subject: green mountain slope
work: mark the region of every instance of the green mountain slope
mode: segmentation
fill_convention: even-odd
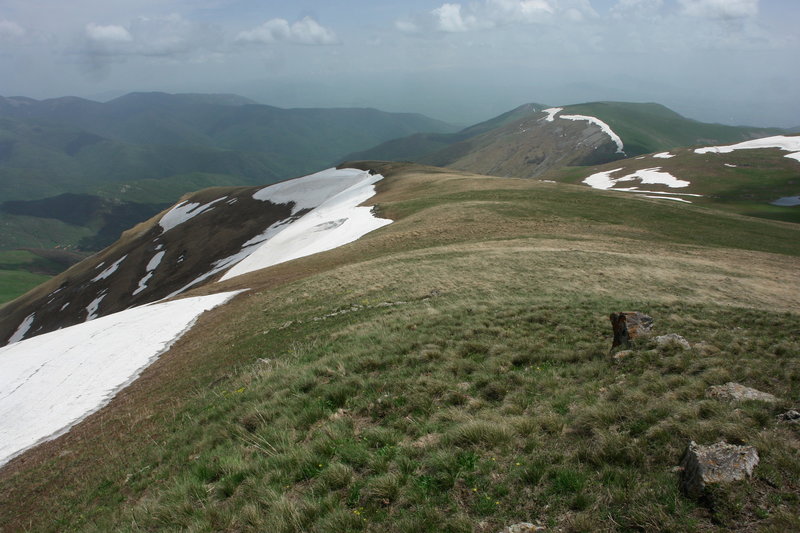
[[[67,193],[102,197],[105,206],[126,210],[116,215],[104,208],[102,217],[106,223],[86,226],[56,222],[52,216],[33,222],[33,211],[0,209],[0,216],[6,223],[0,239],[0,250],[15,246],[42,246],[46,242],[95,250],[114,241],[133,219],[129,216],[136,211],[145,217],[190,191],[210,186],[261,185],[327,168],[342,159],[344,155],[385,140],[420,132],[452,131],[450,125],[416,114],[388,113],[372,109],[283,109],[262,105],[235,95],[132,93],[105,103],[70,97],[39,101],[23,97],[0,98],[0,202],[46,200],[59,205],[59,195]],[[81,218],[98,220],[97,212],[88,212]]]
[[[418,160],[426,155],[434,153],[456,143],[469,139],[523,118],[541,112],[546,106],[539,104],[525,104],[510,111],[488,120],[468,127],[458,132],[446,134],[428,133],[422,133],[390,140],[370,149],[350,154],[345,158],[349,160],[378,160],[399,161],[404,160],[413,161]]]
[[[615,188],[636,188],[637,192],[625,191],[619,194],[644,194],[648,191],[700,205],[756,217],[800,223],[800,207],[788,205],[783,206],[774,204],[778,199],[800,195],[800,162],[786,156],[787,152],[776,148],[739,150],[720,154],[713,153],[699,154],[692,149],[671,150],[668,154],[674,157],[663,158],[653,154],[617,161],[594,167],[576,167],[559,169],[546,174],[542,178],[568,183],[581,184],[590,176],[605,172],[613,179],[634,174],[638,171],[649,169],[666,173],[687,184],[676,188],[633,180],[620,182]]]
[[[193,292],[250,288],[247,293],[210,313],[110,404],[63,436],[19,457],[0,470],[0,527],[5,529],[126,531],[173,530],[308,532],[370,531],[493,532],[525,520],[555,531],[675,531],[796,530],[800,470],[794,426],[776,419],[800,395],[800,370],[797,365],[800,294],[787,288],[800,282],[798,226],[685,205],[531,180],[495,178],[442,169],[374,162],[359,165],[385,174],[371,203],[394,223],[340,248],[273,267]],[[678,464],[690,440],[707,445],[721,440],[757,446],[761,459],[751,479],[715,489],[698,501],[680,493]],[[609,312],[638,309],[655,317],[655,334],[678,333],[693,344],[688,350],[640,339],[627,354],[611,357]],[[734,380],[779,396],[777,403],[719,401],[705,396],[707,387]]]
[[[663,106],[655,103],[637,104],[617,102],[597,102],[566,106],[563,113],[569,113],[595,116],[608,124],[623,139],[626,155],[632,156],[689,146],[733,143],[755,138],[781,134],[783,131],[777,128],[738,127],[703,123],[686,118]]]
[[[3,200],[32,200],[68,192],[83,193],[92,191],[111,183],[122,183],[146,179],[159,180],[194,172],[212,173],[229,176],[239,183],[269,183],[277,180],[271,160],[265,155],[193,146],[176,146],[138,145],[108,139],[92,133],[66,126],[50,125],[8,118],[0,120],[0,195]]]
[[[613,145],[610,150],[602,145],[611,142],[607,136],[589,140],[582,121],[570,123],[556,118],[554,122],[547,121],[541,105],[528,104],[491,120],[448,136],[420,135],[393,140],[353,156],[357,158],[417,161],[427,164],[502,176],[535,177],[552,168],[568,165],[587,165],[607,162],[620,158]],[[783,133],[777,129],[738,127],[702,123],[685,118],[661,105],[617,102],[598,102],[566,106],[559,114],[593,116],[605,122],[621,137],[627,157],[685,146],[734,142]]]

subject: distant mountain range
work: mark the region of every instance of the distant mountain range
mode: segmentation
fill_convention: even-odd
[[[125,229],[154,215],[187,193],[210,187],[264,185],[331,166],[347,160],[409,161],[494,176],[543,179],[579,183],[593,172],[607,170],[607,163],[638,169],[633,162],[644,155],[696,145],[716,145],[787,133],[783,130],[707,124],[688,119],[658,104],[599,102],[553,108],[532,102],[457,132],[448,124],[417,114],[387,113],[372,109],[280,109],[233,95],[132,93],[105,103],[70,97],[39,101],[22,97],[0,98],[0,222],[5,230],[0,235],[0,252],[21,248],[48,249],[57,247],[89,254],[113,243]],[[736,172],[743,191],[726,205],[735,212],[795,221],[795,208],[768,205],[768,201],[798,193],[791,184],[794,166],[776,154],[771,159],[779,169],[766,189],[758,172],[746,175],[744,163]],[[726,182],[718,172],[731,174],[730,168],[716,168],[710,175],[716,186],[692,185],[704,189],[702,203],[715,202],[721,197],[710,192]],[[702,179],[704,167],[693,157],[691,171]],[[35,262],[17,263],[19,269],[34,268]],[[750,192],[750,187],[763,188],[763,195]],[[20,284],[17,294],[33,286]]]
[[[96,251],[115,241],[123,230],[155,214],[185,193],[213,186],[264,185],[331,166],[347,154],[387,140],[419,132],[451,132],[453,126],[418,114],[388,113],[373,109],[283,109],[259,104],[235,95],[132,93],[104,103],[73,97],[39,100],[22,97],[0,97],[0,221],[4,229],[0,237],[0,251],[28,247],[43,248],[66,247],[71,250]]]

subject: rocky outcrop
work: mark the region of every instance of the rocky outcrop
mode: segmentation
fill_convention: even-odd
[[[682,473],[681,488],[688,496],[697,498],[702,496],[708,485],[738,481],[750,477],[759,460],[757,450],[751,446],[741,446],[728,444],[723,441],[707,446],[699,445],[691,440],[681,462]]]
[[[734,382],[729,382],[723,385],[710,386],[705,393],[706,397],[716,399],[733,401],[752,400],[773,403],[777,402],[778,398],[771,394],[756,390]]]

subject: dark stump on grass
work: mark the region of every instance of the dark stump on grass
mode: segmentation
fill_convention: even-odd
[[[619,313],[611,313],[610,318],[614,335],[611,350],[621,346],[626,348],[630,346],[630,341],[639,337],[645,336],[650,333],[654,321],[653,318],[640,312],[621,312]]]

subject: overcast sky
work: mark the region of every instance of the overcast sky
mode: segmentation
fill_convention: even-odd
[[[104,100],[130,91],[235,92],[277,106],[369,106],[392,111],[412,111],[463,124],[483,120],[529,101],[555,105],[600,100],[656,101],[698,120],[757,125],[800,126],[800,30],[800,0],[484,0],[443,2],[427,0],[298,0],[293,2],[257,0],[0,0],[0,94],[43,98],[74,95]]]

